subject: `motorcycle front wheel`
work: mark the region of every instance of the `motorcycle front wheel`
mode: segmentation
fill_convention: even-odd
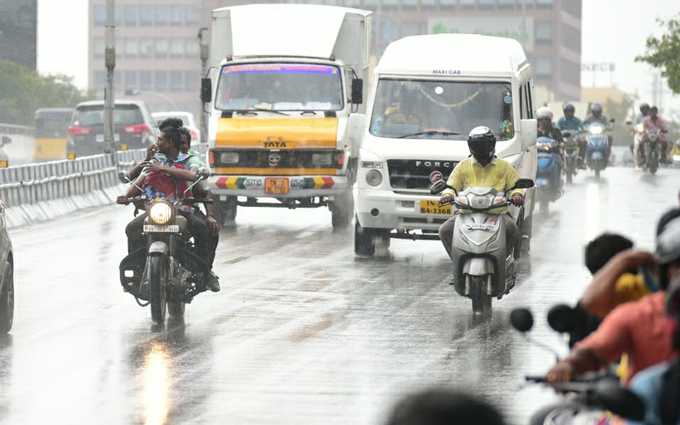
[[[485,291],[486,278],[478,276],[466,276],[467,279],[470,279],[470,297],[472,301],[472,309],[474,314],[478,314],[484,316],[488,316],[491,314],[492,306],[492,300],[491,296],[487,295]]]
[[[166,266],[167,262],[165,256],[153,256],[148,258],[149,264],[150,306],[151,310],[151,316],[154,323],[159,324],[163,324],[166,316],[166,298],[165,289],[168,271]]]

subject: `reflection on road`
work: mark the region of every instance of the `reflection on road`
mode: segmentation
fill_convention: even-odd
[[[167,423],[170,400],[170,374],[171,362],[164,344],[158,342],[154,342],[145,357],[143,368],[143,393],[144,425],[163,425]]]

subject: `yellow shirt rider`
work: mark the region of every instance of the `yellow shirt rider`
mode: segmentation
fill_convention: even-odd
[[[449,177],[447,185],[452,188],[444,191],[441,199],[441,203],[449,203],[454,195],[454,190],[459,193],[470,187],[490,187],[499,192],[507,192],[513,188],[519,179],[519,175],[512,165],[505,161],[495,157],[496,136],[488,127],[481,126],[473,129],[469,135],[468,144],[472,157],[464,160],[457,165]],[[520,232],[512,217],[506,214],[507,208],[502,208],[493,212],[502,215],[505,224],[507,240],[511,242],[514,247],[519,242]],[[447,252],[451,256],[454,228],[456,216],[454,215],[441,225],[439,233],[442,242]],[[524,200],[523,191],[516,190],[511,192],[511,200],[514,205],[519,206],[523,205]]]

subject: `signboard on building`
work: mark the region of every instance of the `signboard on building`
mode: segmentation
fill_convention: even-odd
[[[535,42],[534,33],[534,23],[533,18],[527,17],[499,16],[469,17],[459,17],[452,16],[448,17],[438,17],[428,19],[428,32],[432,34],[445,33],[464,33],[479,34],[511,38],[519,41],[527,52],[533,51]]]
[[[37,17],[37,0],[0,0],[0,60],[5,60],[14,62],[23,65],[32,69],[36,69]]]

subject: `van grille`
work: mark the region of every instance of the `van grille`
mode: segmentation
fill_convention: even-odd
[[[431,173],[435,171],[440,171],[446,180],[457,164],[457,161],[403,160],[389,160],[387,161],[391,187],[395,189],[403,189],[428,190],[431,184],[430,177]]]

